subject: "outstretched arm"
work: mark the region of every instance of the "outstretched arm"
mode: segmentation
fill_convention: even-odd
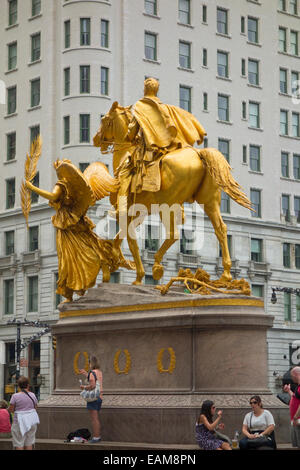
[[[34,186],[33,184],[28,181],[26,181],[26,187],[32,191],[36,193],[42,197],[49,200],[50,201],[55,202],[61,197],[62,193],[62,188],[58,185],[54,186],[53,192],[50,192],[46,191]]]

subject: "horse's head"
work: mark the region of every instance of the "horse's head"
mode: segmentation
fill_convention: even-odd
[[[125,140],[128,130],[128,125],[132,117],[130,113],[130,107],[125,108],[120,106],[117,101],[115,101],[106,115],[103,116],[100,127],[97,133],[93,139],[94,146],[99,147],[103,153],[107,152],[108,148],[116,143],[121,143]]]

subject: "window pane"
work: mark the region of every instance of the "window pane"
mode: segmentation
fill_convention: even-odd
[[[29,277],[28,280],[28,312],[37,312],[38,310],[38,278],[39,277],[35,276],[33,277]]]
[[[251,260],[257,262],[261,262],[262,260],[262,240],[258,239],[251,239]]]
[[[9,26],[13,25],[17,23],[17,9],[18,7],[17,0],[9,0]]]
[[[294,31],[291,31],[290,36],[290,40],[291,54],[296,55],[298,55],[298,33]]]
[[[191,90],[189,87],[181,86],[180,87],[180,107],[190,112],[191,112]]]
[[[264,290],[262,285],[254,285],[254,283],[251,287],[252,294],[253,296],[263,298],[263,290]]]
[[[283,243],[283,263],[284,267],[290,268],[290,244],[286,243]]]
[[[7,135],[7,161],[9,161],[15,159],[16,155],[16,132]]]
[[[65,116],[64,119],[64,145],[66,145],[70,143],[70,116]]]
[[[186,68],[190,68],[191,66],[191,47],[190,43],[186,43],[181,41],[179,41],[179,63],[181,67]]]
[[[12,70],[16,68],[17,66],[17,44],[16,42],[14,43],[9,45],[8,48],[8,70]]]
[[[157,16],[157,0],[145,0],[144,4],[145,12],[148,14]]]
[[[7,314],[13,314],[14,312],[14,279],[4,280],[4,313]]]
[[[295,247],[295,267],[298,269],[300,269],[300,245],[298,244],[296,244]],[[299,300],[300,300],[300,297],[298,296],[297,296]],[[300,308],[300,303],[299,306]]]
[[[225,157],[228,162],[229,162],[230,158],[229,151],[229,140],[222,139],[218,139],[218,149]]]
[[[286,52],[286,29],[283,28],[279,28],[279,51],[284,52]]]
[[[31,107],[38,106],[40,103],[40,79],[36,79],[31,82]]]
[[[8,114],[12,114],[16,112],[17,100],[17,88],[15,87],[13,87],[8,89],[7,94],[8,103],[7,104],[7,112]]]
[[[15,250],[14,245],[14,231],[7,231],[9,232],[5,232],[5,253],[6,255],[10,255],[14,253]]]
[[[281,110],[280,113],[280,131],[281,135],[287,135],[288,133],[288,116],[287,111]]]
[[[90,66],[80,66],[80,93],[90,93]]]
[[[37,203],[38,203],[39,197],[40,196],[36,193],[32,191],[31,194],[31,200],[32,204]],[[37,173],[34,178],[33,177],[32,183],[35,187],[39,187],[39,172],[37,172]]]
[[[253,171],[257,171],[258,173],[261,169],[260,162],[260,147],[252,145],[250,145],[250,169]]]
[[[294,199],[294,211],[297,221],[297,223],[300,223],[300,197],[295,196]]]
[[[230,198],[228,194],[222,191],[221,196],[221,204],[220,209],[222,213],[230,213]]]
[[[68,20],[64,22],[64,26],[65,44],[65,48],[69,48],[70,46],[71,35],[70,26],[70,20]]]
[[[217,31],[222,34],[228,34],[228,24],[227,11],[219,8],[217,8]]]
[[[108,95],[109,93],[109,69],[105,67],[101,67],[101,94],[104,95]]]
[[[41,37],[40,33],[36,34],[31,37],[31,60],[32,62],[36,61],[40,59],[41,51]]]
[[[108,48],[109,46],[109,21],[105,20],[101,20],[101,47]]]
[[[284,292],[284,320],[287,321],[291,321],[291,294],[286,292]]]
[[[30,227],[29,230],[29,251],[34,251],[39,249],[39,227],[37,226],[33,227]]]
[[[256,218],[260,218],[261,216],[261,194],[260,190],[251,189],[250,192],[250,198],[252,205],[252,206],[255,211],[256,212],[251,211],[251,216]]]
[[[299,123],[299,114],[297,113],[292,113],[292,136],[294,137],[298,137],[300,136]]]
[[[145,58],[151,60],[157,60],[157,37],[155,34],[149,33],[145,33]]]
[[[280,92],[283,93],[287,93],[287,71],[283,69],[280,69]]]
[[[227,53],[218,51],[217,56],[218,74],[220,76],[224,77],[228,77],[228,55]]]
[[[41,10],[41,0],[32,0],[32,16],[36,16],[36,15],[40,14]]]
[[[257,103],[249,102],[249,123],[250,127],[260,128],[259,108],[259,104]]]
[[[282,152],[281,155],[281,173],[283,177],[289,177],[289,162],[288,153]]]
[[[14,207],[15,203],[15,178],[13,178],[6,181],[6,209],[9,209]]]
[[[293,154],[293,174],[295,179],[300,179],[300,155]]]
[[[249,58],[248,65],[248,77],[249,83],[255,85],[259,85],[259,75],[258,62],[253,60],[250,60]]]
[[[282,213],[284,216],[286,221],[290,221],[290,197],[287,195],[282,195]]]
[[[228,121],[229,119],[229,98],[226,96],[222,95],[218,95],[218,114],[219,120]]]
[[[70,94],[70,68],[66,68],[64,71],[64,95],[67,96]]]
[[[190,0],[179,0],[179,22],[185,24],[190,24]]]
[[[90,115],[86,114],[81,114],[80,117],[80,142],[89,142],[90,140]]]
[[[248,16],[248,40],[251,42],[257,43],[258,41],[258,20],[253,18],[249,18]]]
[[[90,18],[81,18],[80,21],[80,44],[81,46],[86,45],[90,45]]]

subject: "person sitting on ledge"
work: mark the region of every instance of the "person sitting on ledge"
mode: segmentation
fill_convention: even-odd
[[[263,409],[262,401],[259,396],[255,395],[250,398],[250,404],[252,408],[251,412],[247,413],[244,419],[242,431],[245,436],[244,438],[240,440],[239,445],[240,450],[246,450],[257,449],[262,447],[276,450],[276,444],[274,431],[275,425],[274,419],[270,411]]]
[[[228,442],[225,442],[218,438],[215,432],[217,428],[222,429],[224,428],[224,424],[220,422],[222,418],[222,410],[217,411],[217,417],[213,422],[213,417],[215,413],[216,409],[214,404],[211,400],[207,400],[203,402],[201,410],[200,415],[196,424],[196,440],[200,448],[204,450],[232,450]]]

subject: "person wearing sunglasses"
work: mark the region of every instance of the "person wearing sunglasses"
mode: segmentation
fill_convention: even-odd
[[[252,411],[246,414],[243,423],[242,431],[245,437],[240,440],[239,445],[240,450],[246,450],[257,449],[261,447],[273,449],[276,449],[276,444],[274,431],[275,425],[274,419],[270,411],[264,409],[262,403],[260,396],[255,395],[250,398],[250,404]]]
[[[217,418],[213,420],[216,410],[214,403],[210,400],[205,400],[202,405],[200,415],[196,423],[196,440],[200,448],[204,450],[232,450],[230,444],[220,439],[216,434],[217,428],[224,430],[224,424],[220,422],[222,418],[222,410],[217,411]]]

